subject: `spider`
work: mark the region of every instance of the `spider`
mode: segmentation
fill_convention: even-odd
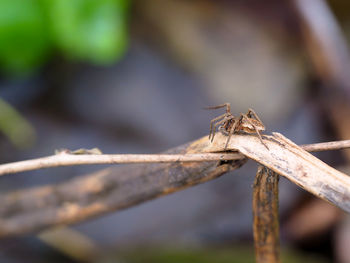
[[[205,109],[217,109],[226,107],[226,112],[223,114],[211,120],[210,124],[210,128],[209,139],[213,141],[215,134],[217,126],[219,126],[219,130],[228,136],[224,149],[226,149],[231,138],[232,134],[242,132],[251,134],[255,132],[258,136],[262,144],[268,149],[269,149],[262,139],[261,132],[265,130],[265,127],[260,119],[253,109],[249,109],[246,114],[241,113],[239,117],[233,116],[230,110],[230,103],[225,103],[217,106],[208,107]]]

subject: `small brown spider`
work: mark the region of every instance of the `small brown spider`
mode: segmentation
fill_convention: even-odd
[[[207,107],[206,109],[217,109],[221,108],[226,107],[226,112],[210,121],[210,128],[209,139],[213,141],[215,134],[217,126],[219,126],[219,130],[229,137],[228,138],[225,145],[225,149],[226,149],[231,138],[232,134],[242,132],[251,134],[255,132],[258,136],[262,144],[268,149],[267,145],[263,141],[260,132],[264,131],[265,127],[260,119],[256,113],[250,108],[246,114],[241,113],[239,117],[234,117],[230,110],[230,103],[225,103],[220,105],[211,107]]]

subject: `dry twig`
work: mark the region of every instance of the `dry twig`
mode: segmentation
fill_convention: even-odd
[[[350,148],[350,140],[342,140],[338,141],[328,142],[312,144],[300,145],[301,148],[306,151],[311,152],[325,151],[332,150],[338,150]]]
[[[35,159],[9,163],[0,165],[0,176],[2,175],[22,172],[46,168],[49,168],[63,166],[84,165],[91,164],[121,164],[144,163],[160,163],[183,162],[223,161],[237,160],[245,158],[241,153],[207,153],[185,154],[81,154],[77,155],[63,152],[55,155]],[[314,152],[318,151],[335,150],[350,148],[350,140],[346,140],[342,141],[338,141],[305,145],[299,146],[307,151]]]
[[[0,175],[15,173],[33,170],[63,166],[83,165],[90,164],[122,164],[145,163],[160,163],[183,162],[192,162],[215,161],[226,160],[226,161],[243,159],[244,155],[237,153],[208,153],[186,154],[115,154],[107,155],[109,154],[95,155],[90,154],[84,155],[78,155],[62,153],[56,155],[35,159],[11,163],[0,165]]]
[[[275,263],[280,262],[279,239],[278,192],[278,187],[279,175],[264,166],[259,166],[254,183],[253,194],[253,229],[256,260],[257,263]]]
[[[106,169],[88,176],[75,178],[61,184],[39,187],[0,195],[0,237],[10,236],[63,224],[71,224],[109,212],[127,208],[154,198],[181,190],[187,187],[214,179],[229,171],[236,169],[245,163],[246,158],[238,160],[230,161],[190,162],[181,162],[162,164],[135,164],[127,166],[119,166]],[[257,137],[248,135],[233,135],[227,148],[232,151],[236,151],[260,163],[319,197],[332,203],[350,213],[350,180],[348,176],[330,167],[281,135],[276,133],[268,140],[263,140],[270,150],[263,145]],[[206,136],[194,142],[167,152],[167,154],[190,154],[219,152],[223,150],[227,141],[227,136],[218,133],[212,143]]]

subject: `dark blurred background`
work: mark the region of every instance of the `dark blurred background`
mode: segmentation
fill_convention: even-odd
[[[1,163],[52,155],[56,149],[99,148],[105,153],[157,153],[208,134],[209,121],[222,112],[204,111],[203,107],[230,102],[233,114],[246,111],[250,106],[258,113],[267,128],[267,133],[278,131],[297,143],[302,144],[350,138],[350,61],[348,39],[350,35],[350,2],[346,0],[234,1],[182,0],[0,0],[0,159]],[[73,226],[59,235],[66,247],[78,241],[101,252],[91,262],[254,262],[253,252],[251,198],[253,180],[258,166],[251,161],[244,167],[218,179],[120,212],[111,214]],[[314,197],[282,178],[280,184],[281,241],[285,262],[350,262],[350,217],[334,207]],[[85,262],[83,252],[66,250],[51,244],[56,237],[28,236],[0,240],[0,262]],[[101,169],[101,166],[79,166],[36,171],[0,177],[0,192],[5,193],[19,189],[62,182],[70,178]],[[350,152],[317,153],[319,158],[338,169],[347,171]]]

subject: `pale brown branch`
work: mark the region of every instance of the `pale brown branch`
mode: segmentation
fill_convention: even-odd
[[[300,147],[306,151],[310,152],[314,152],[332,150],[337,150],[350,148],[350,140],[339,140],[341,141],[336,141],[320,143],[312,144],[301,145]]]
[[[109,155],[105,154],[99,155],[78,155],[62,153],[56,155],[35,159],[11,163],[0,165],[0,175],[23,172],[33,170],[63,166],[83,165],[92,164],[121,164],[144,163],[160,163],[183,162],[192,162],[215,161],[226,160],[224,161],[244,159],[244,155],[237,153],[207,153],[199,154],[201,153],[193,154],[113,154]]]
[[[121,164],[144,163],[159,163],[182,162],[193,162],[214,161],[227,160],[225,161],[243,159],[244,155],[237,153],[210,153],[184,154],[175,155],[173,154],[99,154],[81,154],[77,155],[63,152],[62,153],[51,156],[28,160],[4,164],[0,165],[0,176],[2,175],[23,172],[33,170],[63,166],[83,165],[94,164]],[[350,148],[350,140],[346,140],[342,141],[338,141],[304,145],[300,146],[305,150],[310,152],[330,150],[336,150]]]

